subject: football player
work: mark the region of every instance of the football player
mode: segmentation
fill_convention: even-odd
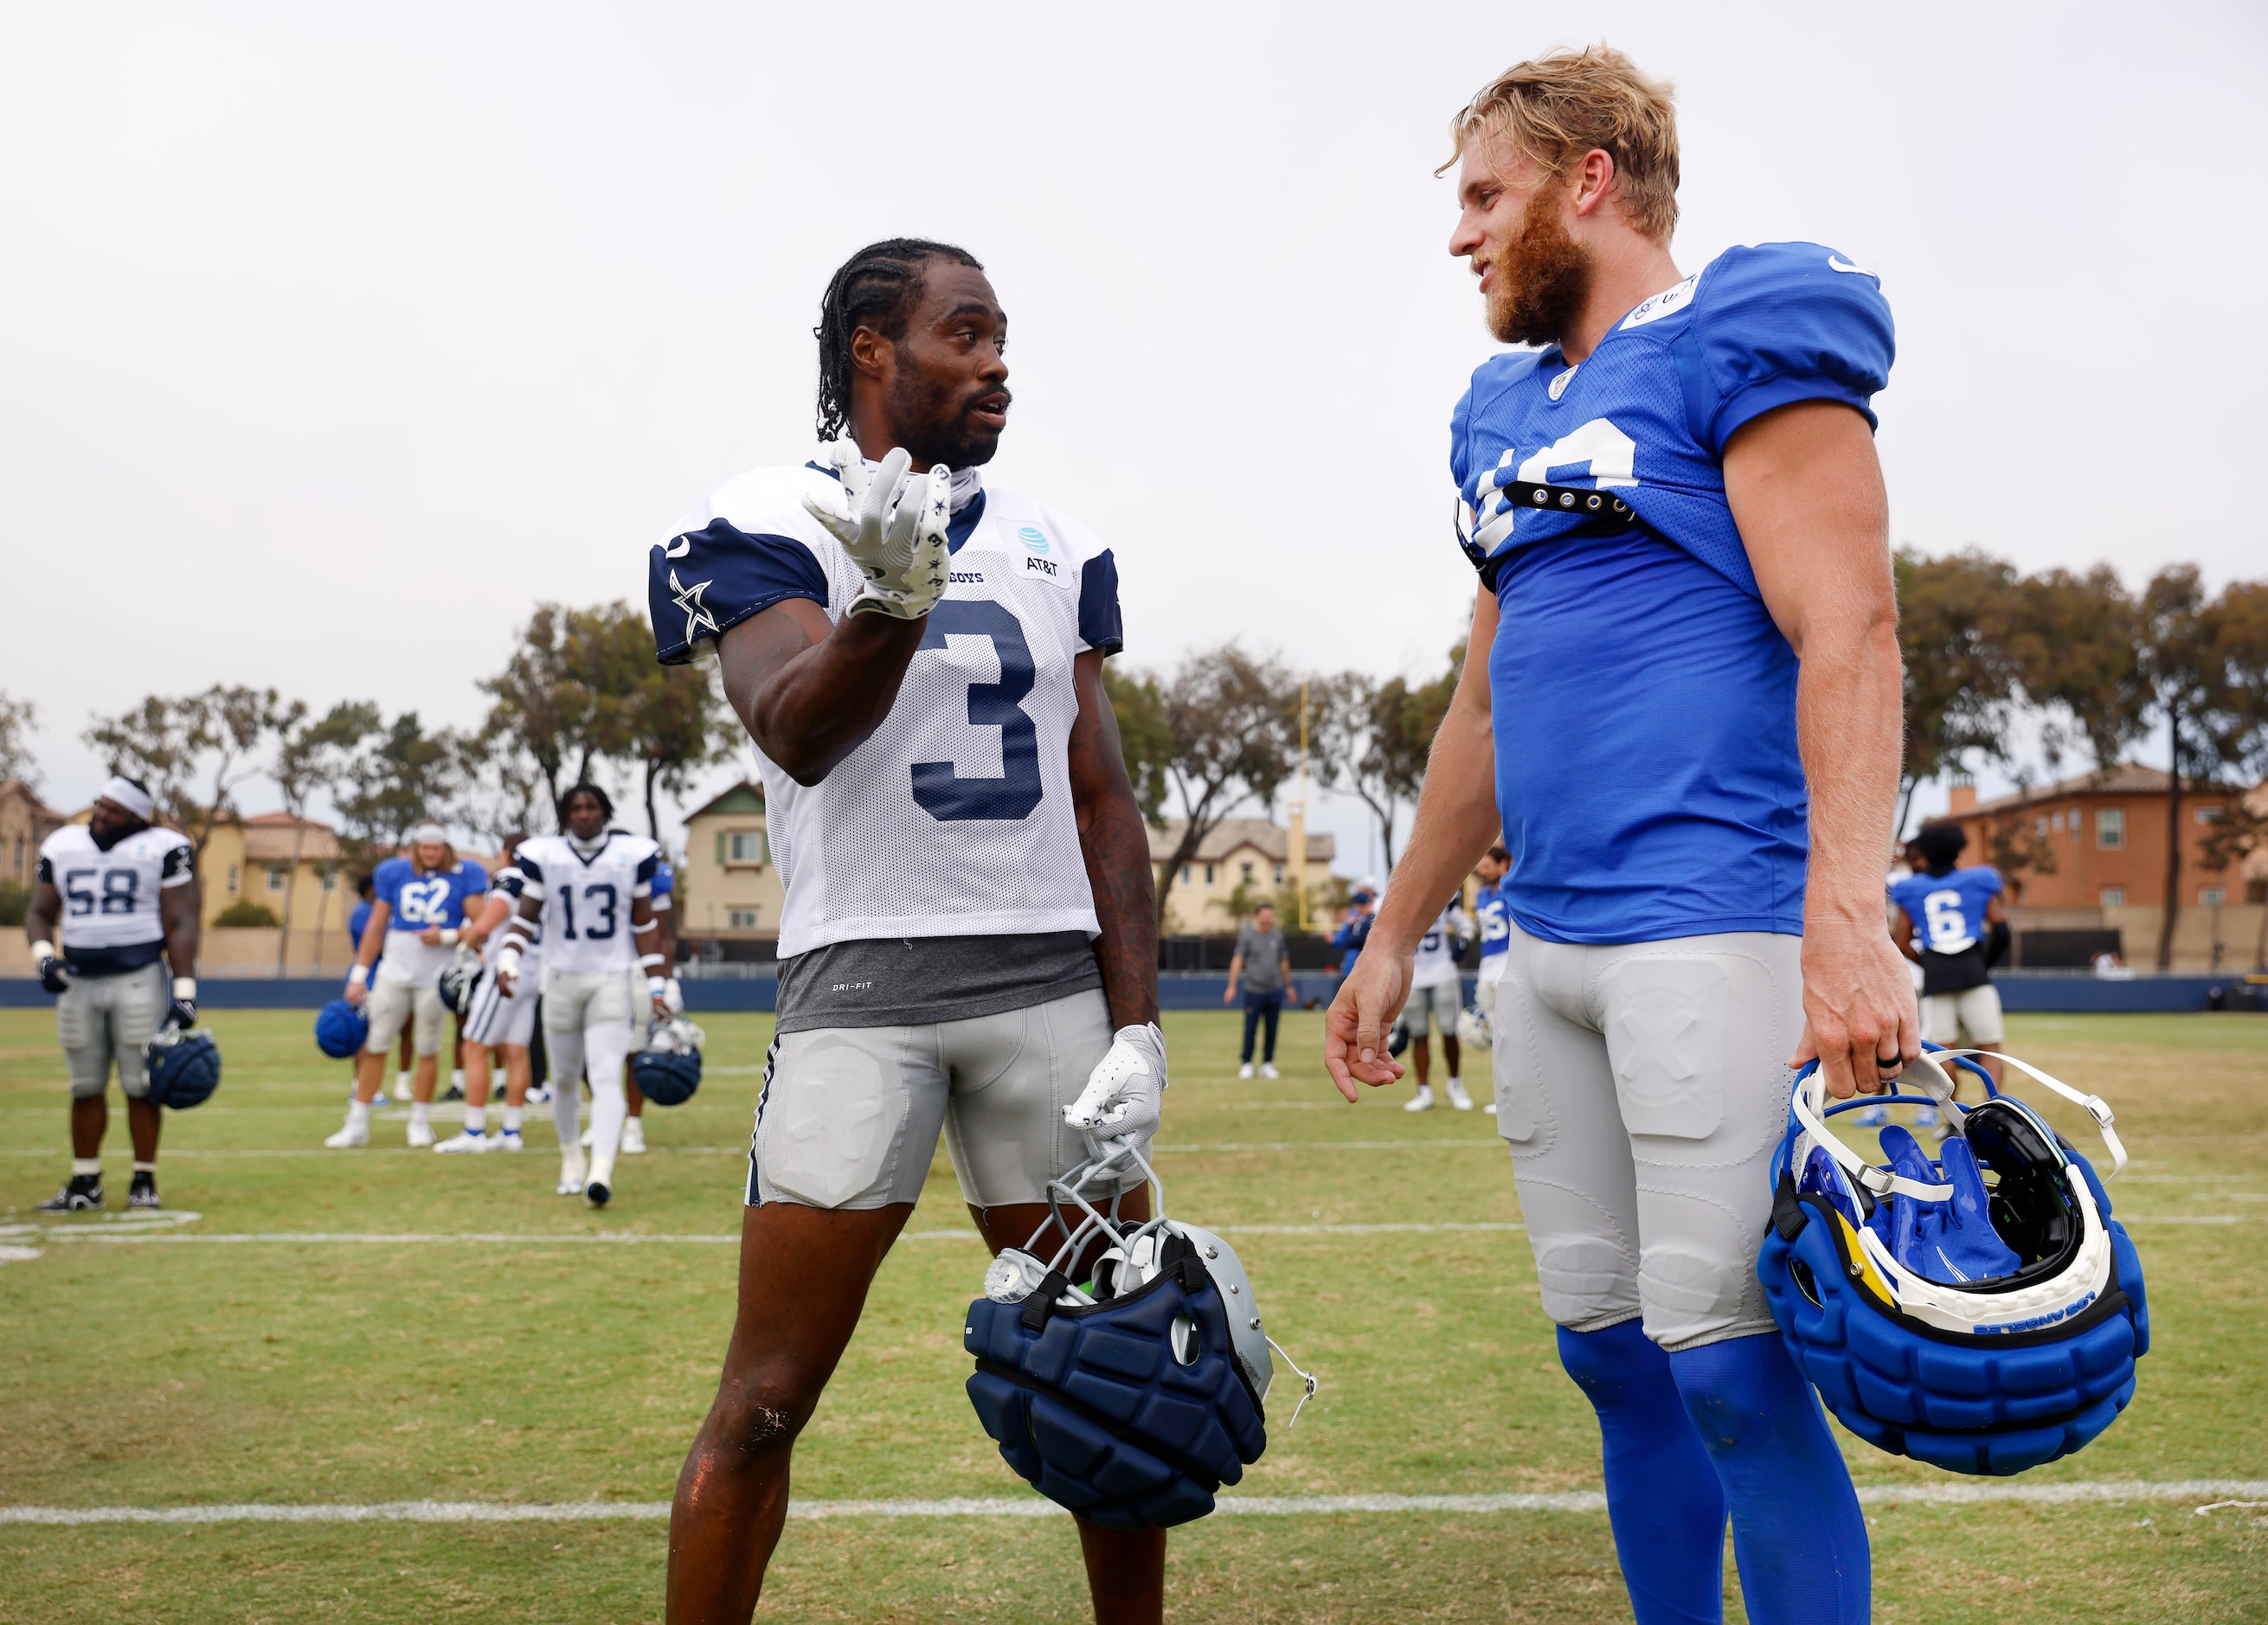
[[[107,781],[84,825],[64,825],[40,844],[26,927],[37,972],[46,990],[57,996],[57,1027],[71,1086],[72,1167],[66,1186],[37,1209],[51,1212],[92,1210],[104,1205],[99,1156],[107,1122],[107,1088],[114,1067],[125,1100],[134,1159],[127,1205],[151,1210],[160,1206],[155,1177],[162,1113],[148,1097],[145,1046],[164,1025],[195,1026],[201,902],[191,845],[181,834],[153,825],[154,799],[142,782],[119,775]]]
[[[1475,1005],[1493,1029],[1498,982],[1504,971],[1510,934],[1507,901],[1499,887],[1511,865],[1509,853],[1499,844],[1494,844],[1481,857],[1473,871],[1480,883],[1475,893],[1474,913],[1480,937],[1480,960],[1475,990]],[[1484,1114],[1495,1116],[1498,1107],[1492,1100],[1483,1107]]]
[[[540,932],[520,938],[520,973],[517,991],[508,995],[497,985],[495,970],[505,942],[499,930],[514,912],[526,886],[515,860],[525,835],[509,835],[501,848],[501,861],[479,918],[463,930],[460,944],[482,952],[483,972],[461,1025],[467,1064],[466,1109],[463,1130],[433,1147],[440,1153],[475,1153],[496,1150],[515,1152],[523,1150],[523,1113],[532,1077],[530,1045],[536,1022],[540,970]],[[507,1088],[499,1135],[487,1134],[487,1107],[492,1087],[491,1049],[503,1059]]]
[[[1045,1184],[1087,1158],[1087,1138],[1139,1148],[1155,1129],[1167,1072],[1156,1002],[1155,905],[1146,833],[1128,780],[1101,665],[1122,643],[1115,557],[1082,524],[982,478],[1009,413],[1005,312],[982,267],[961,248],[901,239],[864,248],[836,274],[821,303],[819,451],[799,465],[761,469],[727,483],[652,553],[650,602],[662,660],[681,662],[714,643],[730,701],[756,746],[784,895],[777,1027],[754,1133],[734,1330],[718,1392],[680,1478],[670,1540],[669,1620],[747,1621],[787,1511],[790,1455],[856,1325],[871,1280],[918,1198],[942,1128],[964,1198],[990,1248],[1023,1245],[1046,1217]],[[1162,1616],[1163,1532],[1111,1532],[1078,1525],[1098,1620],[1156,1621]],[[1125,1160],[1123,1212],[1147,1214],[1146,1188]]]
[[[1918,866],[1888,888],[1896,911],[1891,938],[1901,953],[1921,968],[1925,1035],[1938,1044],[1998,1052],[2006,1038],[2001,1001],[1990,979],[1990,966],[2007,951],[2011,933],[2002,900],[2004,883],[1997,869],[1988,864],[1955,867],[1968,838],[1958,822],[1926,823],[1908,843],[1910,860]],[[2002,1066],[1989,1056],[1979,1061],[1999,1083]],[[1933,1126],[1927,1113],[1923,1126]]]
[[[1328,1018],[1326,1062],[1348,1098],[1400,1075],[1382,1041],[1410,988],[1412,954],[1437,910],[1502,827],[1510,937],[1496,1002],[1495,1095],[1561,1360],[1599,1414],[1610,1521],[1639,1621],[1719,1619],[1727,1511],[1750,1619],[1860,1621],[1870,1607],[1867,1529],[1841,1456],[1770,1314],[1755,1268],[1773,1203],[1768,1165],[1790,1109],[1791,1067],[1817,1056],[1837,1097],[1876,1091],[1919,1052],[1912,984],[1884,932],[1881,889],[1899,776],[1902,681],[1883,489],[1870,398],[1888,382],[1893,326],[1875,276],[1830,247],[1798,242],[1734,248],[1688,276],[1670,258],[1679,166],[1670,89],[1603,45],[1519,64],[1490,84],[1453,121],[1461,214],[1449,246],[1476,272],[1494,337],[1535,347],[1484,361],[1450,423],[1463,543],[1481,577],[1463,673],[1432,750],[1412,837],[1362,958]]]
[[[657,928],[650,897],[660,849],[650,839],[608,827],[613,805],[602,789],[586,783],[570,788],[557,804],[563,835],[528,837],[515,851],[523,888],[495,962],[496,982],[506,996],[520,996],[530,970],[528,953],[541,932],[542,1022],[553,1076],[551,1099],[563,1157],[557,1194],[585,1196],[590,1207],[603,1207],[610,1202],[626,1114],[625,1068],[640,1031],[642,1002],[667,1020],[663,979],[649,975],[637,989],[642,945]],[[594,1136],[588,1154],[579,1141],[579,1077],[586,1077],[592,1092]]]
[[[410,831],[411,856],[388,858],[373,871],[372,914],[358,944],[344,994],[349,1002],[368,1007],[369,1034],[357,1062],[357,1085],[343,1126],[323,1143],[333,1150],[366,1147],[372,1103],[379,1092],[386,1062],[406,1023],[412,1028],[416,1057],[407,1143],[413,1148],[431,1147],[435,1138],[430,1121],[445,1012],[438,985],[462,935],[468,901],[489,890],[489,876],[482,864],[456,856],[443,826],[427,821]]]
[[[1403,1104],[1405,1112],[1431,1111],[1436,1104],[1429,1081],[1430,1055],[1429,1027],[1440,1032],[1447,1099],[1456,1111],[1471,1111],[1474,1104],[1460,1077],[1461,1050],[1455,1021],[1462,1004],[1462,973],[1458,962],[1473,933],[1472,923],[1459,901],[1453,900],[1420,938],[1415,951],[1410,995],[1403,1017],[1410,1036],[1410,1052],[1418,1080],[1413,1098]]]
[[[347,932],[351,950],[359,950],[374,911],[374,888],[372,875],[364,874],[356,880],[358,901],[349,916]],[[414,1066],[412,1027],[405,1024],[400,1038],[400,1057],[394,1097],[407,1101],[410,1093],[411,1073]],[[370,1104],[374,1107],[382,1107],[390,1103],[382,1085]],[[373,961],[372,974],[375,974],[378,962],[382,962],[383,932],[380,933],[378,952],[381,956],[381,961]],[[350,1099],[355,1092],[355,1072],[359,1069],[350,1069]]]

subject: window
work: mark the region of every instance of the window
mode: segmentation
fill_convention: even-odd
[[[271,893],[282,893],[287,889],[289,879],[289,870],[287,865],[281,864],[269,864],[266,869],[266,887]]]
[[[1192,881],[1192,866],[1185,863],[1181,867],[1179,877],[1179,883],[1183,886],[1189,886]]]
[[[337,889],[338,880],[338,871],[335,868],[327,868],[320,872],[320,889],[326,893],[332,893]]]
[[[2225,902],[2225,889],[2220,886],[2200,887],[2198,899],[2199,906],[2215,908]]]
[[[1207,863],[1204,866],[1204,882],[1209,887],[1216,883],[1216,864]]]
[[[2124,906],[2126,901],[2124,888],[2117,886],[2107,886],[2101,891],[2101,905],[2105,908],[2117,908]]]
[[[729,929],[735,930],[753,930],[759,928],[760,909],[753,908],[735,908],[728,911]]]
[[[1241,881],[1248,884],[1254,879],[1254,864],[1249,862],[1242,862],[1240,866]]]
[[[227,870],[227,891],[232,894],[239,890],[239,865],[230,864]]]
[[[2098,810],[2095,816],[2098,847],[2106,849],[2117,849],[2124,848],[2126,829],[2124,810],[2118,807],[2104,807]]]
[[[1280,864],[1273,864],[1272,883],[1278,886],[1284,885],[1285,877],[1285,866]]]
[[[2218,805],[2197,806],[2194,814],[2195,822],[2200,825],[2208,825],[2220,822],[2225,809]]]
[[[2036,818],[2036,834],[2041,837],[2044,837],[2050,833],[2051,820],[2045,814]]]
[[[721,865],[762,865],[770,862],[767,833],[760,829],[740,829],[718,832],[718,860]]]

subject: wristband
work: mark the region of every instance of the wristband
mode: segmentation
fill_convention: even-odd
[[[348,979],[350,986],[362,986],[367,983],[370,974],[369,967],[357,963],[350,967]]]
[[[196,980],[192,976],[176,976],[173,981],[173,998],[185,1004],[194,1004],[196,997]]]
[[[32,951],[35,960],[59,959],[60,956],[54,943],[50,941],[40,941],[32,945]]]
[[[662,977],[650,975],[647,979],[647,990],[650,996],[657,998],[666,997],[666,983]]]
[[[650,967],[661,965],[665,962],[663,956],[658,952],[643,955],[638,961],[641,967]]]
[[[498,955],[494,969],[498,975],[508,974],[517,976],[520,968],[521,956],[518,946],[514,944],[508,942]]]
[[[460,931],[454,928],[445,928],[439,933],[440,945],[450,947],[457,945],[460,940]]]

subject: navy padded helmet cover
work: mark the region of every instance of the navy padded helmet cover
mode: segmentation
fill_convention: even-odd
[[[1192,1256],[1124,1297],[1090,1307],[1049,1306],[1040,1330],[1027,1323],[1033,1299],[1006,1305],[981,1298],[969,1306],[964,1345],[979,1364],[966,1386],[982,1423],[1011,1467],[1049,1498],[1098,1524],[1115,1528],[1169,1527],[1210,1513],[1219,1485],[1235,1482],[1265,1449],[1264,1414],[1236,1364],[1226,1305],[1217,1285]],[[1174,1356],[1170,1327],[1184,1313],[1195,1322],[1195,1358],[1184,1366]]]
[[[159,1106],[173,1109],[188,1109],[201,1104],[216,1092],[221,1077],[221,1058],[217,1044],[209,1033],[191,1030],[170,1044],[151,1044],[146,1051],[149,1098]]]
[[[654,1104],[666,1107],[683,1104],[696,1093],[702,1079],[702,1060],[698,1052],[672,1052],[646,1049],[638,1051],[631,1057],[632,1076],[642,1093]]]

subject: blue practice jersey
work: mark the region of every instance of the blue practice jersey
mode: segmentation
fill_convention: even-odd
[[[387,903],[392,910],[384,949],[387,980],[431,986],[455,953],[452,947],[423,944],[417,938],[426,929],[460,930],[468,916],[468,901],[490,889],[487,870],[471,860],[460,860],[449,868],[422,873],[409,857],[395,857],[380,864],[373,874],[373,901]]]
[[[1869,399],[1886,384],[1893,354],[1891,314],[1873,276],[1815,244],[1736,248],[1629,312],[1583,363],[1571,368],[1557,348],[1497,356],[1478,368],[1452,420],[1452,461],[1467,549],[1499,602],[1500,622],[1490,658],[1498,803],[1513,870],[1501,884],[1512,915],[1531,935],[1566,942],[1616,945],[1742,930],[1797,934],[1801,928],[1808,802],[1795,736],[1796,658],[1767,612],[1726,496],[1721,459],[1731,435],[1762,413],[1803,400],[1837,401],[1874,422]],[[1607,491],[1636,511],[1638,523],[1526,505],[1485,556],[1469,538],[1509,506],[1514,480]]]
[[[1476,891],[1474,912],[1478,923],[1480,938],[1480,955],[1484,963],[1504,953],[1508,948],[1510,930],[1507,901],[1500,882],[1483,886]]]
[[[1962,953],[1984,938],[1987,931],[1987,908],[1992,899],[2001,894],[2005,886],[1998,870],[1988,864],[1954,869],[1945,875],[1911,874],[1889,885],[1889,897],[1911,919],[1923,949],[1942,954]]]

